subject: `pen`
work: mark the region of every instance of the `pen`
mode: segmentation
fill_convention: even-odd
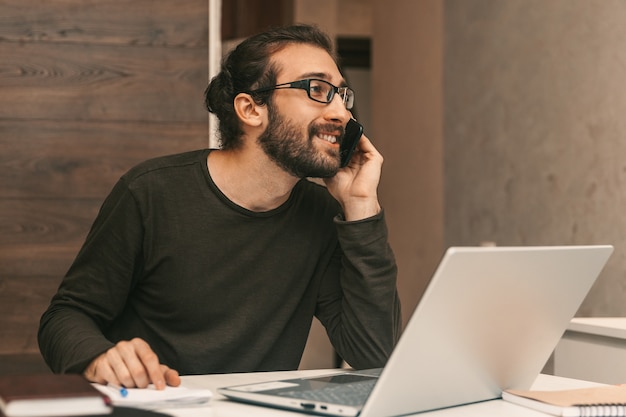
[[[123,385],[121,386],[109,383],[108,386],[118,391],[120,395],[124,398],[128,396],[128,390]]]

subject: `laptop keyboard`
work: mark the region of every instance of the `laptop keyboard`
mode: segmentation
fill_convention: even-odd
[[[315,390],[305,390],[280,392],[279,395],[292,398],[351,406],[359,406],[364,404],[373,388],[376,382],[376,378],[366,381],[347,384],[339,384],[335,386],[331,386]]]

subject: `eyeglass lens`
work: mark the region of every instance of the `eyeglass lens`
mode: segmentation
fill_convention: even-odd
[[[314,100],[326,103],[330,103],[332,100],[336,92],[339,94],[346,108],[351,109],[354,102],[354,92],[347,87],[336,87],[329,83],[323,80],[309,79],[308,96]]]

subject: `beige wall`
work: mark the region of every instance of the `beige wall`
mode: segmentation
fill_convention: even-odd
[[[301,23],[309,23],[317,25],[333,37],[338,36],[366,37],[371,35],[372,13],[372,0],[294,0],[294,21]]]
[[[607,267],[584,303],[579,315],[626,315],[626,214],[626,47],[626,9],[623,0],[506,0],[446,0],[445,5],[445,200],[445,243],[470,245],[487,240],[503,245],[614,244],[616,249]]]
[[[443,159],[442,155],[443,121],[442,83],[443,71],[443,19],[442,3],[438,0],[398,0],[391,3],[384,0],[373,0],[372,67],[372,139],[386,159],[380,189],[380,199],[386,211],[391,241],[399,266],[399,288],[405,321],[413,311],[442,254],[443,244]]]
[[[615,244],[616,251],[577,315],[599,316],[626,315],[626,214],[626,103],[626,10],[622,0],[506,0],[398,0],[393,2],[373,0],[372,136],[386,158],[380,196],[387,210],[391,237],[398,260],[405,316],[409,314],[445,247],[453,245],[476,245],[489,240],[501,245]]]

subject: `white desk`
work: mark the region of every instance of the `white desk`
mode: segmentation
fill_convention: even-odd
[[[160,410],[176,417],[240,417],[244,416],[265,417],[273,416],[278,417],[302,417],[306,414],[238,403],[226,399],[217,393],[217,388],[224,386],[266,381],[290,377],[317,375],[333,373],[340,370],[311,370],[305,371],[230,374],[216,375],[188,376],[182,377],[182,385],[191,388],[207,388],[213,391],[214,397],[207,406],[191,408],[177,408]],[[415,414],[422,417],[543,417],[545,414],[499,400],[484,402],[423,413]],[[533,385],[533,389],[562,389],[577,388],[598,385],[594,383],[552,376],[540,375]]]
[[[610,384],[626,383],[626,317],[608,317],[606,318],[576,318],[572,319],[563,337],[557,346],[554,353],[554,371],[555,375]]]

